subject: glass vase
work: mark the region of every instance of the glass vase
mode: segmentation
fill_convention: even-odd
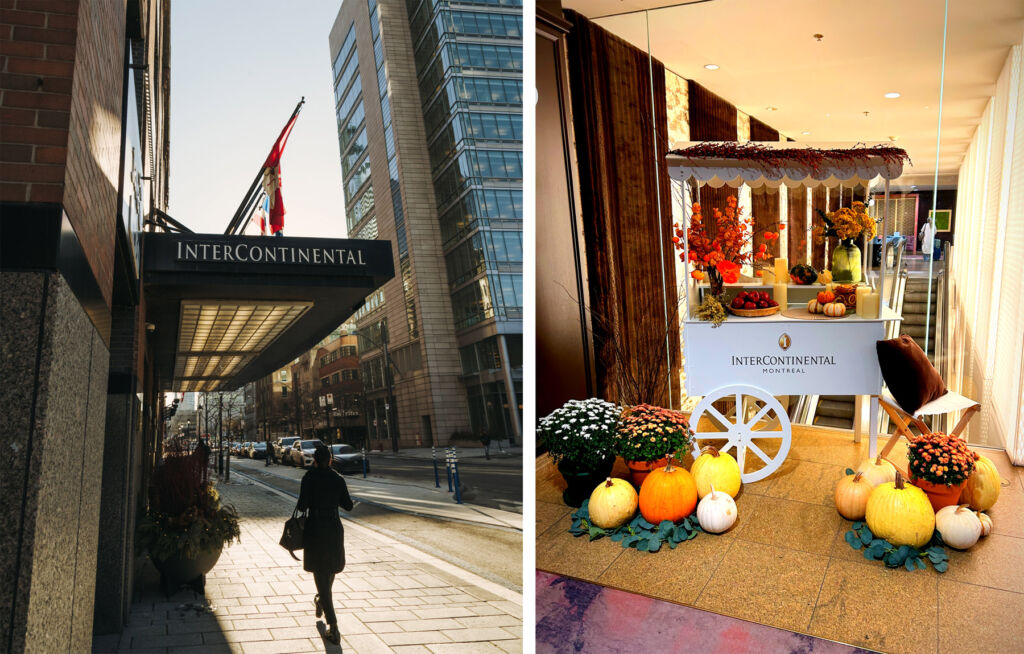
[[[861,272],[861,252],[858,246],[854,244],[853,240],[849,239],[840,242],[833,252],[832,263],[832,281],[840,283],[859,283],[862,277]]]

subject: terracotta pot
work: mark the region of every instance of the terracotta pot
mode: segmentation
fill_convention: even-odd
[[[568,506],[580,507],[584,500],[588,499],[596,487],[610,476],[616,458],[612,455],[595,468],[582,466],[574,461],[563,459],[558,463],[557,468],[566,482],[567,487],[563,494],[563,500]]]
[[[944,507],[958,504],[962,489],[965,482],[958,485],[948,486],[941,484],[936,484],[911,476],[911,483],[925,492],[929,499],[935,512]]]
[[[630,478],[633,485],[638,488],[641,486],[645,478],[654,470],[661,467],[665,467],[668,463],[669,458],[667,456],[654,461],[642,461],[624,460],[630,472]]]

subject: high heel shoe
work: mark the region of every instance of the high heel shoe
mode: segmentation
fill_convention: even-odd
[[[329,641],[334,644],[340,644],[340,634],[336,624],[330,624],[326,633],[325,638]]]
[[[317,618],[322,617],[323,613],[322,607],[320,603],[320,598],[318,594],[314,597],[315,613]]]

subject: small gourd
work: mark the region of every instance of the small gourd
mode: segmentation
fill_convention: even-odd
[[[712,484],[711,491],[699,503],[697,509],[697,518],[702,530],[712,533],[721,533],[732,527],[737,518],[737,507],[732,497],[721,491],[716,491]]]
[[[801,285],[808,285],[813,283],[817,280],[818,274],[813,267],[805,264],[799,264],[794,266],[790,270],[790,277],[793,283]]]
[[[824,305],[823,312],[826,316],[833,317],[843,317],[846,313],[846,305],[838,302],[831,302]]]
[[[698,501],[696,484],[690,472],[684,468],[673,466],[671,456],[668,465],[652,471],[642,483],[639,494],[639,508],[645,520],[656,525],[665,520],[676,522],[693,513]]]
[[[844,518],[855,521],[863,520],[868,500],[874,486],[866,480],[862,471],[846,476],[837,483],[834,496],[837,509]]]
[[[714,488],[718,488],[720,493],[724,493],[734,498],[739,492],[741,485],[741,473],[738,463],[730,454],[720,452],[711,445],[704,449],[702,454],[696,458],[690,470],[696,484],[699,498],[704,498]]]
[[[964,550],[968,549],[978,542],[983,530],[980,518],[965,504],[942,507],[935,515],[935,526],[940,533],[944,543],[954,548]]]
[[[992,519],[986,513],[980,512],[976,512],[976,516],[977,515],[982,526],[982,530],[981,535],[983,537],[988,536],[992,532],[993,524]]]
[[[820,272],[818,276],[817,282],[824,285],[832,282],[832,274],[830,270],[825,270]]]
[[[896,546],[905,545],[920,547],[926,544],[931,538],[935,529],[935,514],[927,495],[921,489],[909,484],[905,484],[901,473],[897,470],[895,482],[887,482],[876,487],[870,495],[865,512],[865,520],[872,533]]]
[[[894,482],[896,478],[896,469],[893,464],[879,455],[876,459],[866,459],[857,467],[855,472],[865,472],[864,479],[869,482],[872,486],[876,487],[883,483],[890,482]]]
[[[638,503],[637,493],[629,482],[623,479],[609,477],[595,488],[590,497],[588,508],[591,522],[596,526],[606,529],[617,528],[633,517],[637,509]]]
[[[808,307],[807,305],[808,312],[816,314],[818,313],[822,313],[823,305],[816,300],[818,299],[813,299],[808,302]]]
[[[825,305],[834,302],[835,298],[835,294],[829,290],[817,292],[817,298],[818,303]]]
[[[997,469],[992,461],[986,457],[980,455],[974,463],[974,470],[962,489],[960,501],[969,505],[971,509],[978,511],[985,511],[991,508],[997,501],[1000,493],[1001,478]]]

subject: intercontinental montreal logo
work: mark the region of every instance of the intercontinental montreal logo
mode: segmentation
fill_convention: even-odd
[[[835,366],[836,362],[834,355],[818,355],[812,354],[804,355],[752,354],[739,356],[734,355],[730,356],[730,365],[736,367],[746,367],[761,368],[762,374],[805,374],[809,368]],[[792,345],[792,339],[788,333],[782,333],[779,337],[777,342],[780,349],[784,352],[788,351]]]

